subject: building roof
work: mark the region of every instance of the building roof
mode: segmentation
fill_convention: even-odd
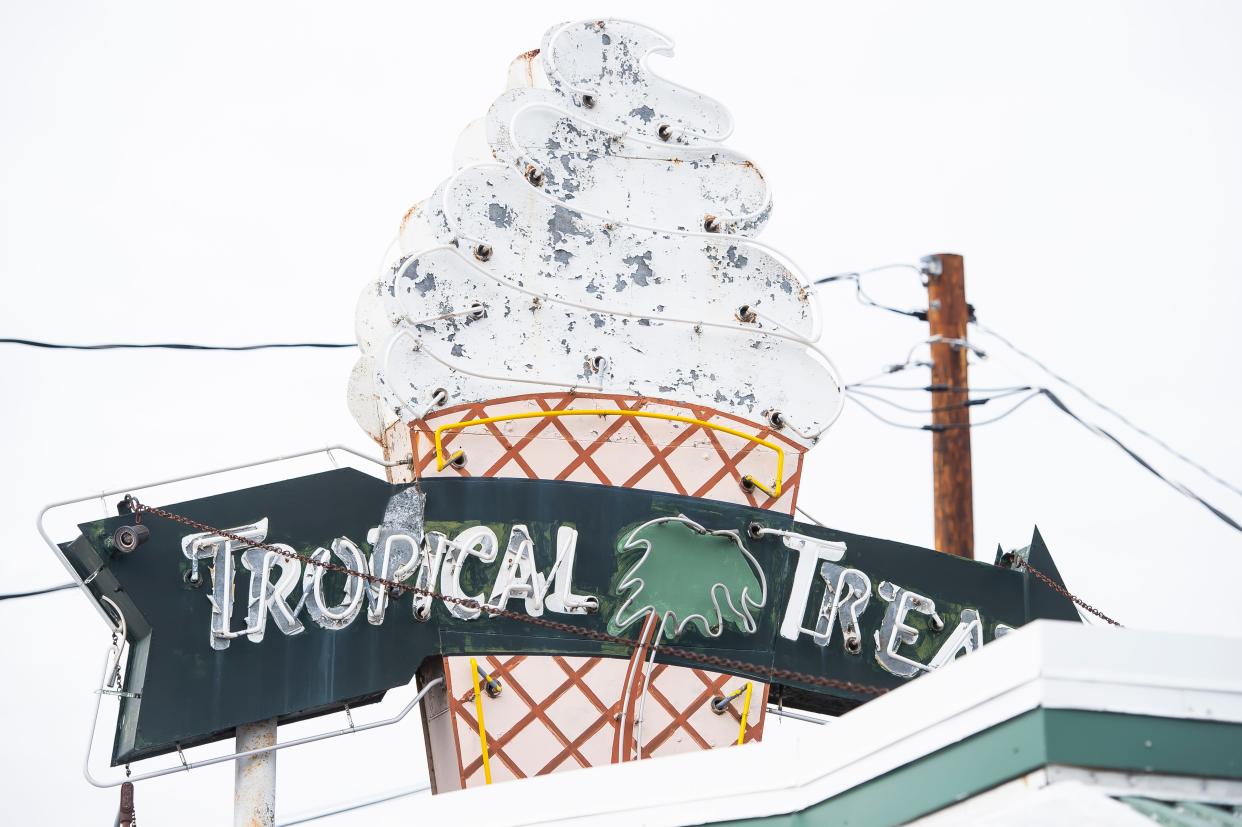
[[[1222,638],[1039,621],[785,744],[759,744],[571,772],[417,800],[421,819],[469,811],[485,813],[489,826],[549,823],[677,825],[704,823],[841,824],[982,823],[1007,810],[1042,815],[1033,821],[1000,820],[994,823],[1047,823],[1056,815],[1102,814],[1100,823],[1193,823],[1230,824],[1242,795],[1242,660],[1227,655],[1238,642]]]

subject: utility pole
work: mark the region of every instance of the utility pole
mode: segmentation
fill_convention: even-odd
[[[936,254],[922,259],[929,300],[928,320],[931,334],[932,382],[933,469],[934,484],[935,548],[939,551],[968,558],[974,557],[973,505],[969,395],[967,367],[967,326],[973,312],[965,299],[963,256],[953,254]]]
[[[274,750],[259,754],[237,759],[235,765],[234,827],[275,827],[276,754]],[[236,749],[238,753],[273,746],[277,743],[277,721],[273,719],[236,727]]]

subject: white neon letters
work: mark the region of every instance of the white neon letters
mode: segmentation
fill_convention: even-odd
[[[782,535],[783,544],[799,553],[795,568],[790,599],[783,618],[779,633],[781,637],[791,640],[797,640],[800,633],[811,633],[802,628],[802,621],[809,599],[816,564],[822,561],[839,561],[847,550],[844,543],[820,540],[802,535],[789,534]]]
[[[415,561],[413,586],[425,592],[432,591],[440,574],[442,563],[449,544],[447,536],[440,532],[431,532],[426,535]],[[423,623],[430,619],[433,599],[429,594],[416,592],[412,596],[412,609],[414,618]]]
[[[210,574],[212,582],[212,590],[209,596],[212,607],[212,619],[210,629],[210,643],[213,649],[222,650],[227,649],[232,638],[240,636],[229,629],[233,610],[233,592],[235,576],[235,565],[233,553],[238,544],[234,540],[208,533],[187,535],[182,540],[183,555],[191,561],[190,582],[197,582],[196,578],[201,577],[198,560],[211,559]],[[253,524],[229,529],[229,533],[236,535],[250,542],[261,542],[266,538],[269,521],[265,518]]]
[[[304,631],[304,627],[296,617],[297,611],[289,607],[287,600],[300,578],[302,564],[272,551],[252,547],[242,553],[242,563],[251,574],[247,618],[247,638],[253,642],[262,642],[269,612],[278,628],[284,635],[295,635]],[[280,569],[280,575],[275,583],[270,582],[270,573],[275,566]],[[272,544],[293,554],[294,549],[284,544]]]
[[[954,660],[960,656],[970,654],[983,646],[983,628],[978,612],[973,609],[964,609],[961,613],[960,622],[948,639],[928,664],[929,669],[936,669]],[[1001,636],[1001,627],[997,626],[997,637]]]
[[[303,592],[306,597],[307,610],[312,620],[325,629],[334,630],[345,628],[357,617],[362,605],[364,581],[360,577],[346,576],[341,602],[333,606],[327,605],[324,590],[323,580],[327,572],[323,567],[315,565],[306,567],[303,577]],[[311,559],[318,562],[329,562],[331,556],[337,557],[341,565],[354,572],[366,573],[367,563],[360,549],[347,538],[341,537],[333,540],[331,550],[319,548],[312,553]]]
[[[210,576],[210,646],[223,651],[237,637],[261,644],[270,621],[283,636],[304,633],[303,611],[324,630],[343,630],[358,619],[365,602],[369,624],[381,624],[398,592],[367,581],[368,575],[401,584],[411,597],[413,618],[418,621],[430,620],[437,586],[449,614],[467,622],[511,608],[516,599],[527,616],[538,617],[547,612],[572,615],[595,613],[601,605],[596,595],[576,593],[572,587],[579,532],[567,525],[556,528],[554,561],[545,573],[539,569],[536,551],[542,540],[525,523],[511,526],[502,556],[496,530],[484,525],[470,526],[452,537],[437,531],[424,532],[421,520],[374,529],[366,537],[374,550],[369,557],[348,537],[337,537],[328,548],[316,548],[309,557],[316,563],[330,562],[357,575],[330,572],[318,565],[303,565],[294,547],[278,543],[256,548],[267,539],[268,520],[227,530],[245,542],[206,533],[188,535],[182,539],[183,556],[191,563],[186,582],[196,585]],[[780,637],[794,642],[807,637],[818,647],[836,646],[834,657],[862,655],[863,619],[871,603],[873,587],[870,575],[841,561],[847,552],[845,544],[781,531],[783,546],[796,554],[788,599],[777,631]],[[948,633],[932,599],[885,580],[873,588],[882,602],[883,615],[873,636],[875,661],[890,674],[907,679],[939,668],[983,646],[984,623],[977,609],[962,607],[956,626]],[[237,554],[248,576],[245,626],[232,629],[237,573]],[[993,633],[998,639],[1012,629],[998,622]],[[818,595],[819,605],[808,624],[808,610]],[[920,614],[928,620],[913,626],[908,620]],[[294,604],[294,591],[301,582],[301,594]]]
[[[415,558],[419,553],[419,544],[411,535],[402,533],[386,535],[380,544],[378,529],[373,529],[368,538],[374,549],[369,562],[368,570],[372,575],[391,581],[402,581],[418,562]],[[381,585],[365,583],[368,622],[373,625],[381,625],[384,619],[389,601],[388,588]]]
[[[480,615],[485,596],[481,593],[469,597],[462,591],[461,580],[461,573],[466,560],[470,557],[474,557],[484,564],[493,562],[497,555],[497,539],[495,533],[484,525],[467,529],[457,536],[450,545],[446,563],[442,569],[441,590],[447,597],[457,600],[473,600],[476,606],[466,606],[456,602],[448,602],[447,606],[452,616],[465,620],[473,620]]]
[[[824,593],[813,636],[816,645],[827,646],[830,642],[834,625],[840,625],[846,653],[857,654],[861,651],[860,617],[869,604],[872,588],[870,577],[858,569],[841,567],[830,562],[823,562],[820,567],[820,574],[824,582]]]
[[[930,671],[931,667],[899,653],[898,649],[902,644],[913,645],[918,641],[919,631],[905,622],[907,615],[912,611],[929,616],[934,629],[938,626],[943,629],[943,623],[936,612],[934,601],[909,591],[888,581],[882,581],[877,590],[879,596],[890,604],[886,609],[880,628],[875,634],[875,659],[885,670],[899,677],[912,677],[920,671]]]
[[[598,610],[598,600],[592,596],[572,593],[572,575],[575,559],[578,534],[577,530],[564,526],[558,527],[556,547],[556,560],[549,578],[553,580],[553,592],[545,597],[544,605],[551,612],[565,614],[586,614]]]
[[[516,597],[524,598],[526,612],[532,616],[542,616],[547,583],[543,574],[538,571],[534,556],[534,546],[526,526],[519,524],[512,528],[504,557],[490,596],[489,605],[504,610],[510,600]]]

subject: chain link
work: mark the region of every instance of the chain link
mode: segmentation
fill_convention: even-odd
[[[136,518],[144,512],[156,515],[205,533],[232,540],[248,548],[259,548],[302,563],[363,580],[373,586],[384,586],[397,597],[410,593],[473,609],[485,611],[491,616],[505,618],[574,636],[633,649],[640,645],[638,641],[566,623],[535,617],[479,602],[470,598],[458,598],[427,589],[386,579],[370,573],[357,571],[330,561],[316,560],[270,544],[248,540],[238,535],[153,506],[148,506],[132,498],[131,503]],[[728,672],[744,672],[765,677],[775,681],[787,681],[849,692],[856,694],[877,696],[890,691],[885,688],[782,669],[702,653],[677,647],[663,645],[658,648],[668,655]]]
[[[1029,571],[1039,580],[1051,589],[1070,600],[1082,609],[1119,628],[1125,628],[1120,623],[1076,596],[1042,572],[1028,562],[1019,560],[1021,566]]]

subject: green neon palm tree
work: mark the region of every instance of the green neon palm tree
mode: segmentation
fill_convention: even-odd
[[[620,580],[617,593],[627,596],[609,625],[615,631],[622,631],[653,612],[659,618],[668,639],[675,638],[689,625],[707,637],[719,637],[727,624],[746,634],[753,634],[758,626],[753,611],[766,605],[766,579],[757,561],[746,548],[736,531],[709,531],[683,515],[652,520],[634,529],[622,544],[622,551],[642,550],[642,555]]]

